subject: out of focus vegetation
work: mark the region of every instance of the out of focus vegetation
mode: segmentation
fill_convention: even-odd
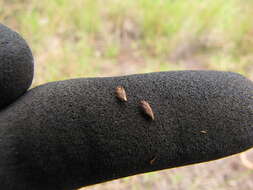
[[[77,77],[108,76],[157,71],[191,69],[207,69],[233,71],[241,73],[253,79],[253,0],[247,0],[40,0],[0,0],[0,18],[1,22],[21,33],[28,42],[34,53],[36,62],[36,68],[35,85],[51,81]],[[194,178],[191,173],[178,172],[164,178],[160,176],[158,185],[165,187],[169,184],[170,189],[246,189],[241,187],[248,184],[239,177],[241,173],[234,173],[230,169],[227,174],[225,170],[215,174],[226,175],[226,180],[229,181],[232,174],[235,179],[234,186],[229,186],[228,182],[224,182],[222,176],[216,176],[213,180],[213,184],[206,186],[200,178]],[[129,187],[130,183],[124,183],[127,179],[119,181],[116,187],[107,189],[153,189],[150,183],[159,179],[152,174],[146,174],[143,179],[135,181],[135,185]],[[188,178],[194,180],[185,185],[183,184]],[[248,177],[248,173],[241,176]],[[207,171],[207,176],[211,177]],[[186,180],[183,176],[188,176]]]
[[[97,0],[45,0],[41,1],[33,0],[8,0],[0,2],[0,16],[1,22],[20,32],[29,43],[34,52],[37,65],[35,84],[75,77],[103,76],[167,70],[198,69],[210,69],[236,71],[253,78],[253,24],[252,20],[253,10],[253,1],[247,0],[189,0],[185,1],[175,0]]]

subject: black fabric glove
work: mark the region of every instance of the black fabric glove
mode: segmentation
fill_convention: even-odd
[[[16,33],[0,24],[0,189],[9,190],[68,190],[136,174],[213,160],[238,153],[252,147],[253,143],[253,83],[241,75],[229,72],[205,71],[192,71],[162,72],[115,77],[101,78],[83,78],[49,83],[24,92],[29,88],[33,75],[33,60],[31,52],[23,39]],[[124,89],[126,94],[127,100],[118,96],[124,95]],[[119,92],[116,87],[122,87]]]

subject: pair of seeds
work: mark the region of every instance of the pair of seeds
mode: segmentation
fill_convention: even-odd
[[[140,100],[140,105],[143,112],[153,120],[154,120],[154,114],[152,109],[150,105],[147,101],[142,100],[141,102]],[[127,102],[127,97],[125,89],[121,86],[117,86],[115,91],[116,95],[116,96],[119,100],[123,102]],[[150,165],[154,165],[155,161],[156,163],[157,158],[155,155],[149,162]]]
[[[153,120],[154,120],[154,114],[152,109],[150,105],[147,101],[143,100],[140,102],[140,106],[143,112],[149,117]],[[127,97],[125,89],[121,86],[117,86],[115,91],[116,95],[116,96],[120,101],[127,102]]]

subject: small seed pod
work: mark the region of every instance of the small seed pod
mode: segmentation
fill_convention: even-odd
[[[125,90],[122,86],[117,86],[115,91],[116,95],[117,98],[122,101],[125,102],[127,101],[126,91]]]
[[[153,165],[157,159],[156,155],[155,157],[152,158],[149,163],[151,164],[149,165]]]
[[[142,100],[140,104],[143,111],[143,112],[153,120],[154,120],[154,114],[152,109],[149,103],[143,100]]]

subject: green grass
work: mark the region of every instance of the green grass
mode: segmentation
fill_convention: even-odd
[[[185,1],[163,0],[130,0],[126,1],[114,0],[103,1],[99,0],[46,0],[39,3],[35,0],[13,0],[0,2],[0,17],[2,22],[19,31],[29,43],[35,55],[37,65],[35,85],[54,80],[60,80],[72,77],[102,76],[166,70],[199,69],[205,69],[226,70],[238,72],[252,78],[253,70],[252,62],[253,40],[253,24],[250,19],[253,12],[253,2],[249,1],[231,0],[226,1],[220,0],[193,0]],[[122,69],[122,65],[127,65]]]

